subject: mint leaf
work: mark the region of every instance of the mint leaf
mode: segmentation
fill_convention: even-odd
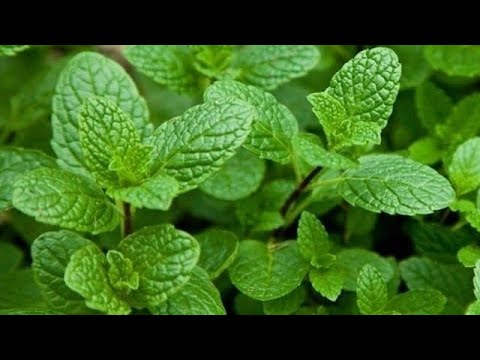
[[[41,235],[33,242],[31,250],[33,260],[32,264],[35,280],[40,288],[46,301],[52,309],[68,314],[84,313],[89,311],[85,305],[84,300],[80,295],[70,289],[65,283],[64,278],[66,268],[73,254],[80,249],[93,243],[73,232],[63,230],[56,232],[48,232]]]
[[[257,191],[261,184],[265,173],[265,165],[264,161],[260,159],[250,152],[242,148],[235,156],[228,160],[218,172],[199,185],[202,191],[220,200],[233,201],[245,198]]]
[[[423,125],[423,127],[431,133],[435,133],[435,125],[444,123],[453,108],[453,101],[443,90],[430,81],[426,81],[416,88],[415,97],[415,102],[418,115]]]
[[[0,310],[0,315],[64,315],[61,313],[53,310],[47,309],[37,309],[33,308],[29,309],[27,308],[25,309],[17,308],[15,309],[8,309]]]
[[[311,269],[309,275],[309,279],[312,284],[313,288],[319,293],[331,301],[336,301],[340,295],[343,287],[345,279],[345,275],[342,269],[334,265],[333,267],[326,269]]]
[[[225,270],[231,265],[238,253],[238,237],[233,233],[228,231],[216,229],[209,229],[195,236],[201,248],[198,265],[208,273],[211,279],[217,278]]]
[[[299,310],[304,301],[306,296],[306,292],[304,286],[299,286],[294,290],[290,293],[280,298],[264,302],[263,307],[264,313],[268,315],[289,315],[294,313]]]
[[[65,270],[64,280],[68,287],[85,298],[85,303],[89,308],[103,312],[112,315],[125,315],[129,314],[131,310],[129,304],[117,295],[110,285],[107,273],[107,261],[105,256],[96,245],[91,244],[84,247],[78,250],[72,255],[68,264]]]
[[[439,143],[437,139],[432,137],[424,137],[414,142],[409,146],[408,151],[408,157],[412,160],[421,163],[425,165],[432,165],[436,163],[442,159],[443,154]]]
[[[23,252],[16,246],[12,244],[8,243],[0,242],[0,273],[9,272],[18,268],[21,263],[23,259]]]
[[[190,62],[188,49],[186,47],[167,45],[133,45],[127,47],[123,52],[128,61],[135,66],[135,68],[152,79],[159,84],[164,85],[176,91],[190,94],[195,92],[198,88],[198,80],[195,75],[195,71]]]
[[[154,171],[162,170],[168,175],[172,176],[179,182],[180,192],[185,192],[194,188],[221,169],[224,163],[234,155],[236,150],[242,145],[251,129],[251,122],[255,111],[243,101],[225,100],[195,106],[185,112],[182,116],[169,120],[155,130],[153,142],[155,149]]]
[[[243,100],[255,108],[256,113],[252,123],[252,130],[244,145],[247,149],[263,159],[268,159],[283,164],[290,162],[291,148],[291,139],[298,131],[298,125],[294,116],[287,107],[277,102],[274,96],[255,87],[231,80],[226,80],[216,82],[207,89],[204,94],[204,98],[206,102],[211,102],[227,98],[231,98]]]
[[[0,56],[13,56],[17,54],[19,52],[21,52],[29,48],[29,45],[0,45]]]
[[[382,275],[374,266],[367,264],[361,270],[358,276],[357,283],[357,304],[362,314],[369,315],[380,314],[385,309],[388,300],[387,287],[386,283]]]
[[[425,57],[435,70],[439,70],[451,76],[459,76],[472,77],[480,75],[480,46],[474,45],[430,45],[425,47]]]
[[[465,142],[458,147],[453,155],[452,160],[449,166],[448,170],[450,178],[459,196],[474,190],[480,185],[480,137],[475,137]]]
[[[300,285],[308,270],[308,264],[303,259],[295,242],[285,242],[277,245],[269,246],[260,242],[251,240],[240,241],[238,256],[228,270],[232,282],[241,292],[254,299],[262,301],[267,301],[276,299],[286,295]]]
[[[468,307],[465,314],[468,315],[480,315],[480,300],[477,300],[468,306]]]
[[[316,217],[316,216],[304,210],[300,218],[297,233],[297,240],[299,251],[304,258],[311,263],[317,263],[320,258],[328,254],[330,250],[330,245],[328,237],[328,234],[323,225]]]
[[[165,211],[169,209],[173,200],[178,193],[179,186],[177,181],[172,177],[159,172],[154,176],[135,186],[116,188],[110,188],[107,190],[107,194],[114,199],[127,202],[138,208],[145,208]]]
[[[198,261],[200,253],[199,245],[193,237],[185,232],[178,230],[172,225],[158,225],[144,228],[127,237],[120,242],[118,249],[127,258],[132,262],[133,270],[139,274],[139,285],[138,290],[131,292],[128,296],[129,303],[138,308],[156,306],[165,301],[189,281],[191,273]]]
[[[343,170],[357,166],[356,162],[340,154],[324,149],[320,139],[312,134],[307,134],[297,134],[292,140],[293,147],[300,158],[304,160],[309,166],[319,166],[332,169]]]
[[[191,45],[190,48],[192,50],[194,59],[193,65],[196,70],[207,77],[219,79],[223,77],[231,63],[233,55],[233,46],[229,45]]]
[[[395,51],[402,66],[402,75],[400,81],[400,85],[401,89],[405,89],[414,88],[420,85],[430,76],[431,70],[429,63],[424,58],[424,45],[390,45],[388,47]]]
[[[387,306],[387,310],[391,311],[395,311],[404,315],[436,315],[441,313],[447,301],[446,297],[440,292],[436,290],[412,290],[396,296],[390,300]]]
[[[149,309],[153,314],[164,315],[225,315],[226,312],[221,300],[219,291],[211,282],[207,273],[199,267],[194,267],[190,280],[177,292],[172,296],[169,297],[167,301],[158,306]]]
[[[272,90],[278,87],[278,86],[291,80],[305,75],[314,68],[319,59],[319,53],[315,46],[309,45],[256,45],[247,47],[239,53],[237,66],[242,70],[238,79],[266,90]]]
[[[47,308],[47,305],[44,300],[37,285],[34,280],[32,269],[24,269],[22,270],[4,273],[0,273],[0,309],[28,308],[29,309]]]
[[[128,293],[132,290],[137,290],[139,286],[139,274],[133,270],[132,262],[121,253],[114,250],[112,250],[107,253],[106,260],[107,258],[108,269],[107,273],[108,277],[110,283],[113,288],[121,293]]]
[[[415,162],[397,155],[369,155],[359,158],[360,166],[356,168],[347,170],[344,175],[344,180],[338,185],[338,191],[345,200],[354,206],[358,206],[373,212],[384,212],[390,214],[412,215],[423,214],[429,214],[435,211],[449,206],[455,200],[455,194],[449,182],[430,167]]]
[[[85,101],[78,120],[78,130],[85,167],[93,174],[97,182],[105,187],[109,187],[122,184],[137,184],[147,177],[150,169],[151,155],[151,149],[143,145],[132,120],[112,101],[105,98],[89,97]]]
[[[477,261],[477,262],[474,269],[474,276],[473,280],[474,288],[474,294],[477,300],[480,300],[480,261]]]
[[[120,215],[115,207],[96,184],[86,177],[61,170],[45,168],[40,168],[27,173],[15,183],[13,194],[13,204],[17,209],[41,222],[79,231],[97,234],[115,229],[119,223]]]
[[[394,270],[389,262],[384,258],[373,252],[363,249],[346,249],[336,253],[336,265],[344,274],[344,280],[343,289],[350,291],[355,291],[356,287],[357,279],[362,268],[368,264],[374,266],[382,275],[385,282],[389,282],[394,277]]]
[[[476,245],[469,245],[460,249],[457,256],[458,256],[458,261],[459,261],[466,267],[471,268],[475,267],[476,263],[480,260],[480,247]]]
[[[71,59],[60,75],[56,88],[56,93],[53,99],[53,107],[52,126],[53,132],[52,147],[58,158],[59,165],[64,168],[80,174],[88,175],[83,166],[83,157],[78,130],[78,119],[85,100],[90,97],[95,96],[107,97],[118,105],[132,120],[141,138],[145,140],[152,134],[153,128],[148,122],[149,114],[145,100],[140,96],[136,87],[132,80],[123,68],[117,63],[99,54],[90,52],[82,52]]]
[[[12,206],[12,199],[13,187],[16,181],[24,174],[31,170],[41,167],[56,167],[55,160],[39,151],[33,150],[27,150],[22,148],[4,147],[0,149],[0,212],[7,209]]]

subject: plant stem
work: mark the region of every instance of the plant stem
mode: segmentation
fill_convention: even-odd
[[[310,183],[321,170],[323,168],[319,167],[316,167],[311,171],[292,193],[281,208],[280,212],[282,216],[285,216],[293,203],[298,200],[303,191],[307,188]]]
[[[125,237],[132,233],[133,231],[133,224],[132,219],[131,206],[129,203],[123,202],[123,219],[122,236]]]

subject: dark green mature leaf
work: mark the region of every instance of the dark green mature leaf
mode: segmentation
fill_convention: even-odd
[[[0,274],[0,309],[29,308],[47,308],[47,305],[44,300],[39,289],[34,280],[32,269],[26,269],[24,270],[16,271]]]
[[[300,307],[305,300],[306,292],[304,287],[300,286],[294,290],[290,293],[280,298],[273,300],[267,301],[263,303],[263,307],[265,314],[270,315],[289,315],[295,313]]]

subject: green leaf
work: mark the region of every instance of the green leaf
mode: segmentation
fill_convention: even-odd
[[[241,292],[254,299],[262,301],[267,301],[276,299],[286,295],[300,285],[308,270],[308,264],[303,259],[295,242],[285,242],[277,245],[269,246],[263,243],[252,240],[240,241],[238,256],[228,270],[232,282]]]
[[[178,193],[179,189],[178,182],[172,177],[159,172],[154,176],[146,180],[141,184],[134,186],[118,188],[111,188],[107,189],[107,195],[117,200],[127,202],[138,208],[145,208],[165,211],[169,209],[173,200]]]
[[[474,209],[474,210],[467,212],[465,216],[465,220],[475,229],[478,231],[480,231],[480,209]]]
[[[362,314],[369,315],[380,314],[386,307],[388,299],[387,286],[382,275],[374,266],[368,264],[363,266],[358,276],[357,283],[357,304]]]
[[[316,263],[320,258],[329,253],[330,249],[330,245],[327,232],[324,226],[316,216],[306,211],[301,214],[297,232],[297,241],[299,250],[302,256],[310,263]]]
[[[322,167],[340,170],[348,169],[357,166],[356,162],[340,154],[324,149],[320,139],[312,134],[302,133],[304,134],[297,134],[292,140],[293,147],[300,158],[304,160],[309,166],[320,166]]]
[[[151,148],[143,145],[132,120],[126,115],[116,103],[106,98],[90,97],[85,100],[79,116],[78,125],[78,130],[85,167],[93,174],[97,182],[105,187],[109,187],[121,184],[137,184],[147,177],[150,169],[151,157]]]
[[[360,271],[367,264],[374,266],[382,275],[385,282],[387,283],[394,277],[394,270],[388,260],[373,252],[363,249],[346,249],[336,253],[336,264],[340,270],[344,272],[345,278],[343,288],[349,291],[355,291],[357,279]]]
[[[364,156],[359,159],[360,166],[356,168],[347,170],[344,175],[344,180],[339,184],[338,189],[342,197],[353,206],[358,206],[373,212],[384,212],[390,214],[410,215],[429,214],[449,206],[455,199],[455,193],[449,182],[432,168],[397,155],[372,155]]]
[[[33,278],[33,273],[31,269],[26,269],[24,270],[16,271],[5,273],[0,273],[0,309],[27,308],[47,308],[47,304],[45,303],[40,291]]]
[[[477,189],[480,184],[480,137],[476,137],[470,139],[459,146],[458,147],[453,155],[452,160],[449,166],[448,170],[450,178],[459,196],[474,190]]]
[[[349,207],[347,211],[345,225],[345,236],[347,240],[352,236],[357,235],[363,236],[368,234],[372,232],[377,224],[378,216],[377,214],[365,210],[361,208]]]
[[[23,259],[24,255],[22,251],[16,246],[12,244],[8,243],[0,242],[0,273],[10,272],[10,271],[14,270],[19,267]]]
[[[61,167],[84,175],[88,175],[83,166],[83,157],[78,130],[78,119],[85,100],[93,96],[99,96],[108,98],[114,102],[131,118],[141,138],[145,140],[151,136],[154,127],[148,123],[149,113],[145,100],[140,96],[132,80],[123,68],[116,62],[100,54],[91,52],[82,52],[71,59],[60,75],[56,88],[56,93],[53,99],[53,109],[52,124],[53,132],[52,147],[58,158],[58,162]]]
[[[418,115],[423,125],[423,127],[431,133],[435,133],[435,125],[444,123],[453,108],[453,101],[443,90],[430,81],[425,81],[424,83],[417,87],[415,94],[415,102]]]
[[[480,75],[480,46],[476,45],[429,45],[425,47],[425,57],[435,70],[439,70],[451,76],[457,76],[472,77]]]
[[[199,86],[198,80],[195,75],[195,70],[192,66],[187,47],[167,45],[133,45],[127,47],[123,52],[128,61],[138,70],[160,84],[179,92],[191,94],[198,90]]]
[[[396,296],[390,300],[387,306],[387,310],[391,311],[395,311],[403,315],[436,315],[441,313],[447,301],[446,297],[440,292],[436,290],[412,290]]]
[[[280,298],[264,302],[263,307],[264,313],[268,315],[289,315],[294,313],[299,310],[304,301],[306,296],[306,292],[304,286],[299,286],[294,290],[290,293]]]
[[[430,137],[424,137],[412,143],[408,148],[408,157],[412,160],[421,163],[425,165],[431,165],[436,163],[441,160],[442,156],[442,151],[438,142],[436,138]]]
[[[400,269],[402,277],[410,290],[423,290],[432,289],[440,291],[443,295],[447,297],[447,303],[443,313],[454,314],[460,314],[464,313],[466,306],[473,301],[473,295],[471,290],[472,278],[471,270],[465,268],[459,264],[441,264],[433,261],[427,258],[412,257],[400,263]]]
[[[222,78],[227,70],[232,60],[233,52],[233,46],[229,45],[190,45],[190,49],[193,53],[194,60],[193,65],[196,70],[202,74],[210,78]]]
[[[12,199],[13,187],[16,181],[24,174],[31,170],[41,167],[56,167],[55,160],[39,151],[33,150],[28,150],[20,148],[8,147],[4,147],[0,149],[0,212],[7,209],[13,205],[11,203]]]
[[[199,267],[195,267],[192,273],[190,280],[177,292],[168,298],[168,300],[160,305],[149,309],[153,314],[162,315],[225,315],[226,311],[221,300],[220,293],[212,283],[207,273]]]
[[[233,201],[245,198],[257,191],[260,186],[265,174],[265,165],[264,161],[260,159],[250,152],[242,148],[236,155],[226,162],[222,168],[215,174],[209,178],[199,186],[202,191],[209,195],[221,200]]]
[[[201,248],[198,265],[208,273],[211,279],[215,279],[225,270],[231,265],[238,253],[238,238],[234,233],[227,231],[216,229],[209,229],[195,236]]]
[[[19,52],[21,52],[29,48],[29,45],[0,45],[0,56],[13,56],[17,54]]]
[[[460,249],[458,253],[458,259],[465,267],[469,268],[473,268],[480,259],[480,247],[476,245],[469,245]]]
[[[466,311],[465,315],[480,315],[480,300],[478,300],[469,305]]]
[[[296,78],[304,76],[315,67],[319,60],[319,53],[315,46],[309,45],[251,45],[242,50],[239,55],[237,66],[241,68],[240,80],[267,90],[272,90],[276,88],[280,85]]]
[[[251,123],[254,116],[254,109],[245,102],[230,99],[217,101],[196,106],[188,110],[181,116],[165,122],[155,131],[153,142],[155,153],[154,171],[163,170],[166,174],[175,178],[179,183],[181,192],[185,192],[194,188],[221,169],[224,163],[232,157],[245,140],[251,129]]]
[[[63,230],[56,232],[47,232],[38,237],[33,243],[31,250],[33,262],[32,267],[34,274],[35,280],[40,288],[46,301],[52,309],[68,314],[84,313],[89,311],[82,297],[67,286],[64,280],[65,270],[73,254],[80,249],[93,243],[73,232]]]
[[[97,246],[93,244],[84,247],[78,250],[72,255],[68,264],[65,270],[64,280],[68,287],[85,298],[85,303],[89,308],[103,312],[110,315],[128,315],[131,310],[129,304],[117,295],[110,285],[107,273],[107,261],[105,256]]]
[[[63,313],[48,309],[43,309],[39,308],[39,309],[32,308],[30,309],[26,308],[24,309],[20,308],[16,308],[14,309],[6,309],[0,310],[0,315],[63,315]]]
[[[343,287],[345,279],[345,275],[342,269],[334,265],[333,267],[326,269],[311,269],[309,275],[309,279],[312,284],[313,288],[323,296],[332,301],[336,301],[340,295]]]
[[[425,60],[423,52],[425,46],[421,45],[390,45],[388,47],[395,51],[398,56],[400,64],[402,65],[402,75],[400,81],[400,86],[402,90],[419,86],[430,76],[431,70],[429,63]]]
[[[477,300],[480,300],[480,261],[477,261],[477,262],[474,269],[474,276],[473,280],[474,288],[474,294]]]
[[[45,168],[40,168],[27,173],[15,183],[13,194],[13,205],[19,210],[41,222],[79,231],[96,234],[113,230],[119,225],[120,216],[117,210],[97,185],[88,178],[61,170]]]
[[[137,290],[139,286],[139,274],[133,270],[132,262],[121,253],[117,251],[113,250],[108,252],[106,257],[107,259],[108,269],[107,273],[108,277],[110,283],[113,288],[121,293],[128,293],[132,290]]]
[[[117,249],[126,256],[133,264],[133,270],[140,275],[138,290],[131,292],[128,297],[129,302],[135,307],[151,307],[159,305],[176,292],[189,281],[191,273],[198,261],[200,253],[200,248],[196,240],[190,235],[185,232],[178,230],[172,225],[161,225],[157,226],[146,227],[123,239]]]
[[[255,87],[231,80],[226,80],[216,82],[207,89],[204,94],[204,98],[206,102],[212,102],[223,99],[230,98],[239,99],[248,103],[255,108],[256,113],[252,123],[252,130],[244,145],[247,149],[263,159],[268,159],[283,164],[290,162],[291,148],[291,139],[298,131],[298,125],[294,116],[287,107],[277,102],[274,96]]]

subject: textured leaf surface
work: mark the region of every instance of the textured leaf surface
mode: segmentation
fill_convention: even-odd
[[[480,247],[476,245],[468,245],[459,250],[458,255],[458,260],[466,267],[471,268],[475,267],[476,263],[480,260]]]
[[[163,169],[166,174],[175,178],[179,183],[181,192],[191,190],[221,169],[224,163],[234,155],[236,150],[242,145],[251,129],[251,123],[254,116],[254,110],[245,102],[231,99],[217,101],[196,106],[188,110],[181,116],[164,123],[155,131],[153,143],[156,151],[155,170]]]
[[[148,122],[149,114],[146,102],[139,94],[132,80],[123,68],[116,62],[97,53],[89,52],[82,52],[71,59],[61,74],[56,87],[56,93],[53,99],[53,109],[52,124],[53,132],[52,147],[59,158],[58,162],[61,167],[86,175],[86,171],[83,168],[83,159],[78,130],[78,118],[84,102],[88,97],[95,96],[107,97],[116,103],[132,120],[142,139],[146,139],[152,134],[153,128]]]
[[[425,56],[434,69],[439,70],[451,76],[460,76],[471,77],[480,75],[480,46],[476,45],[430,45],[425,47]]]
[[[263,305],[264,313],[268,315],[289,315],[295,313],[301,306],[305,299],[306,293],[304,286],[300,286],[294,290],[290,293],[282,297],[277,299],[264,302]]]
[[[88,307],[112,315],[125,315],[129,314],[131,310],[129,304],[117,295],[110,285],[107,273],[107,261],[105,256],[96,245],[92,244],[84,247],[78,250],[71,256],[70,261],[66,267],[64,279],[68,287],[85,298],[85,302]]]
[[[226,269],[231,265],[238,253],[238,237],[233,233],[228,231],[216,229],[209,229],[196,236],[195,237],[200,245],[201,250],[198,265],[208,273],[211,279],[215,279]]]
[[[139,286],[139,277],[138,273],[133,270],[132,262],[121,253],[117,251],[113,250],[108,252],[106,257],[107,259],[108,269],[107,273],[109,281],[112,287],[122,293],[127,293],[133,290],[137,290]]]
[[[292,79],[304,76],[316,65],[319,59],[319,53],[315,46],[309,45],[254,45],[247,47],[239,54],[238,65],[241,69],[240,80],[251,84],[266,90],[272,90],[282,84],[287,82]]]
[[[384,212],[390,214],[413,215],[430,213],[449,206],[455,200],[455,194],[449,182],[430,167],[415,162],[397,155],[369,155],[359,158],[360,166],[346,171],[344,175],[345,179],[339,185],[338,189],[343,198],[351,204],[375,212]]]
[[[40,152],[35,150],[28,150],[20,148],[5,147],[0,149],[0,211],[4,210],[11,207],[12,194],[14,184],[22,175],[31,170],[41,167],[56,167],[55,160]]]
[[[236,155],[226,162],[220,170],[200,185],[200,189],[204,192],[220,200],[233,201],[247,197],[255,192],[261,184],[265,173],[265,165],[264,161],[260,159],[252,153],[242,148]]]
[[[0,273],[8,272],[13,270],[17,268],[21,263],[23,259],[23,252],[16,246],[12,244],[8,243],[0,242]]]
[[[99,187],[88,178],[65,171],[55,169],[41,168],[28,173],[15,183],[13,195],[13,203],[15,207],[26,214],[34,217],[38,221],[71,229],[95,234],[112,230],[116,228],[120,220],[120,216],[115,207],[105,195]]]
[[[200,248],[196,240],[190,235],[185,232],[176,229],[171,225],[161,225],[157,226],[146,227],[122,240],[117,248],[132,262],[134,271],[138,272],[140,278],[138,290],[130,293],[128,299],[136,307],[149,307],[156,306],[165,301],[189,281],[191,273],[198,261],[200,253]]]
[[[465,314],[468,315],[480,315],[480,300],[478,300],[469,305]]]
[[[475,137],[465,142],[458,147],[453,155],[453,157],[448,169],[450,178],[459,196],[474,190],[480,185],[480,137]]]
[[[342,290],[344,284],[345,278],[344,271],[340,268],[335,266],[328,269],[314,269],[310,270],[309,279],[312,284],[313,288],[323,296],[332,301],[336,301]]]
[[[412,290],[396,296],[388,302],[387,310],[399,312],[403,315],[436,315],[441,313],[447,301],[446,297],[442,295],[442,293],[436,290]]]
[[[303,259],[295,242],[286,242],[275,248],[270,248],[266,245],[260,242],[252,240],[245,240],[240,243],[238,256],[234,262],[229,268],[230,277],[233,283],[241,292],[254,299],[263,301],[267,301],[276,299],[286,295],[299,286],[308,270],[308,264]]]
[[[316,216],[304,210],[300,218],[297,233],[297,241],[299,250],[302,256],[308,261],[312,263],[321,257],[329,253],[330,245],[327,232],[324,226]]]
[[[167,301],[160,305],[151,309],[152,313],[162,315],[225,315],[226,312],[220,297],[220,293],[212,283],[207,273],[201,267],[197,267],[193,270],[189,281],[176,293],[169,297]]]
[[[256,114],[253,120],[251,133],[243,146],[260,157],[284,164],[288,163],[290,159],[291,147],[291,139],[298,131],[298,125],[294,116],[287,107],[277,102],[274,96],[255,87],[231,80],[225,80],[216,82],[207,89],[204,95],[205,102],[210,102],[227,98],[239,99],[245,101],[255,108]]]
[[[367,264],[360,270],[357,282],[357,304],[362,314],[367,315],[379,314],[386,307],[388,299],[387,286],[382,275],[374,266]]]
[[[480,261],[477,261],[477,262],[474,269],[474,276],[473,280],[474,290],[474,294],[477,300],[480,300]]]
[[[76,251],[88,245],[93,245],[92,242],[84,238],[73,232],[67,231],[59,231],[57,232],[48,232],[43,234],[34,241],[31,251],[33,260],[32,266],[34,273],[35,279],[43,294],[45,299],[51,308],[67,314],[84,313],[88,311],[83,298],[67,286],[64,280],[65,270],[71,258]]]

